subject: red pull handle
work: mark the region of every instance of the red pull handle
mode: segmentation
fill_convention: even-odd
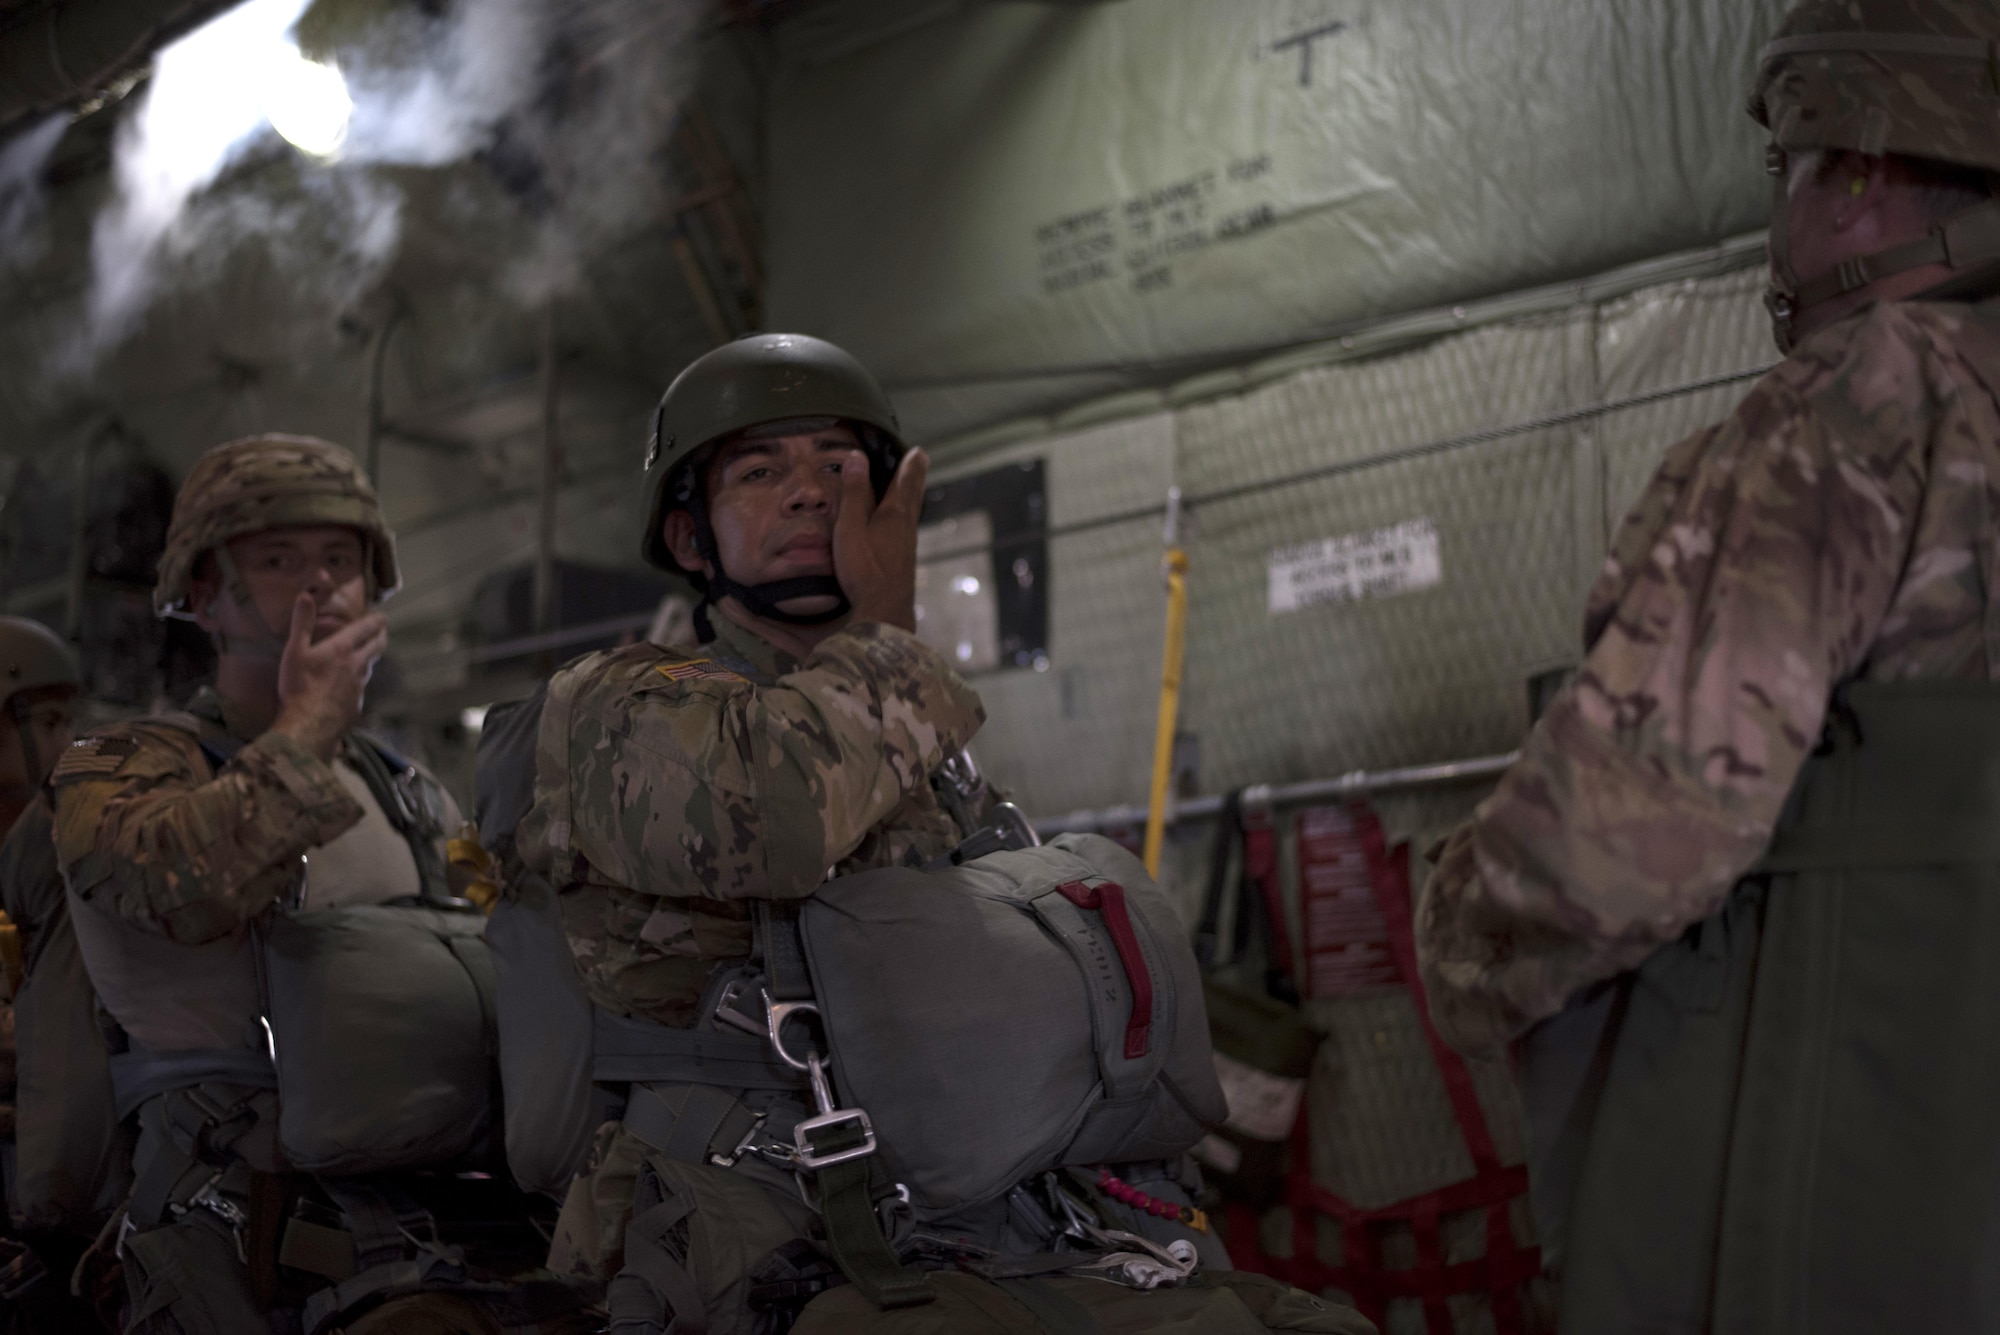
[[[1129,916],[1123,887],[1109,881],[1093,888],[1079,881],[1058,885],[1057,891],[1079,908],[1098,911],[1111,937],[1127,979],[1132,998],[1132,1008],[1125,1034],[1124,1055],[1127,1060],[1142,1057],[1148,1052],[1153,1004],[1152,980]]]

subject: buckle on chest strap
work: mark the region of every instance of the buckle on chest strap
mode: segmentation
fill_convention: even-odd
[[[868,1113],[859,1108],[842,1109],[834,1107],[828,1083],[817,1053],[808,1056],[809,1074],[818,1115],[799,1122],[793,1134],[800,1167],[813,1170],[869,1156],[876,1152],[877,1142]],[[818,1133],[841,1127],[849,1128],[848,1137],[858,1135],[860,1139],[844,1146],[829,1144],[823,1151],[813,1137]],[[826,1139],[831,1141],[843,1138],[836,1135]]]
[[[790,1067],[807,1073],[817,1114],[799,1122],[794,1132],[793,1144],[799,1168],[812,1171],[875,1154],[877,1142],[870,1118],[863,1108],[837,1108],[820,1054],[809,1050],[803,1061],[793,1056],[784,1043],[783,1027],[792,1017],[807,1013],[821,1014],[816,1004],[806,1001],[773,1001],[767,991],[765,997],[769,1040],[778,1057]],[[834,1134],[814,1139],[830,1131]]]

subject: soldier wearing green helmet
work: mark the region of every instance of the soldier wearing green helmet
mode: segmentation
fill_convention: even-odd
[[[589,655],[555,674],[540,713],[532,807],[519,828],[520,859],[553,889],[583,988],[600,1018],[644,1035],[713,1030],[714,991],[748,960],[756,903],[807,897],[831,872],[923,863],[947,854],[979,826],[986,812],[948,803],[932,782],[984,721],[978,695],[915,632],[916,537],[927,459],[902,445],[894,412],[875,380],[841,348],[804,335],[766,333],[720,347],[686,367],[664,393],[644,459],[650,506],[640,545],[650,564],[685,575],[702,590],[701,646],[683,651],[643,644]],[[626,1109],[573,1145],[539,1133],[509,1105],[509,1157],[520,1179],[566,1195],[550,1258],[557,1272],[610,1282],[629,1259],[627,1226],[639,1180],[668,1183],[704,1203],[701,1227],[738,1238],[748,1259],[803,1233],[810,1218],[785,1175],[719,1167],[752,1122],[784,1117],[792,1091],[665,1082],[630,1084]],[[737,1283],[734,1312],[712,1314],[730,1330],[751,1319]]]
[[[1441,845],[1416,911],[1420,962],[1438,1029],[1464,1052],[1516,1050],[1532,1129],[1531,1171],[1540,1232],[1563,1280],[1563,1331],[1757,1332],[2000,1331],[1993,1239],[2000,1229],[2000,914],[2000,785],[2000,200],[2000,3],[1995,0],[1806,0],[1761,52],[1750,107],[1772,138],[1771,315],[1785,358],[1726,420],[1674,446],[1622,527],[1585,610],[1583,664],[1477,815]]]

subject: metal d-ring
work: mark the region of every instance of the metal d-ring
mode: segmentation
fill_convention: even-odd
[[[768,990],[764,990],[762,995],[766,1006],[768,1035],[770,1043],[778,1056],[786,1065],[800,1072],[811,1072],[809,1060],[797,1060],[787,1051],[782,1036],[783,1025],[794,1015],[809,1013],[819,1016],[820,1012],[815,1003],[808,1001],[777,1002],[770,997]]]

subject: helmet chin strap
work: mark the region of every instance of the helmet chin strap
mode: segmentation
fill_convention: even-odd
[[[683,493],[682,500],[693,521],[697,551],[712,573],[707,577],[702,603],[694,610],[695,629],[703,644],[716,638],[707,608],[725,597],[734,597],[745,609],[756,616],[789,625],[810,626],[826,625],[847,615],[853,606],[836,577],[829,575],[807,575],[746,586],[725,574],[701,487],[692,484]],[[804,597],[833,597],[836,603],[823,611],[807,613],[788,611],[777,604]]]
[[[226,545],[217,545],[212,551],[229,595],[252,623],[263,628],[263,635],[254,637],[233,637],[218,627],[210,633],[219,653],[251,658],[274,660],[281,659],[285,645],[285,638],[276,635],[253,600],[247,584]]]
[[[1787,154],[1775,142],[1766,147],[1766,171],[1773,179],[1774,193],[1769,232],[1769,278],[1764,299],[1772,324],[1774,340],[1781,354],[1788,356],[1794,347],[1796,318],[1799,312],[1798,286],[1789,251],[1789,213],[1790,191]]]
[[[1801,284],[1790,261],[1788,224],[1790,193],[1785,152],[1774,144],[1767,148],[1767,168],[1775,182],[1770,238],[1771,279],[1765,297],[1779,351],[1788,356],[1795,346],[1797,318],[1805,312],[1860,290],[1877,281],[1916,269],[1941,264],[1955,272],[1935,293],[1940,296],[2000,274],[2000,198],[1992,198],[1951,215],[1917,240],[1841,261],[1831,272]]]

